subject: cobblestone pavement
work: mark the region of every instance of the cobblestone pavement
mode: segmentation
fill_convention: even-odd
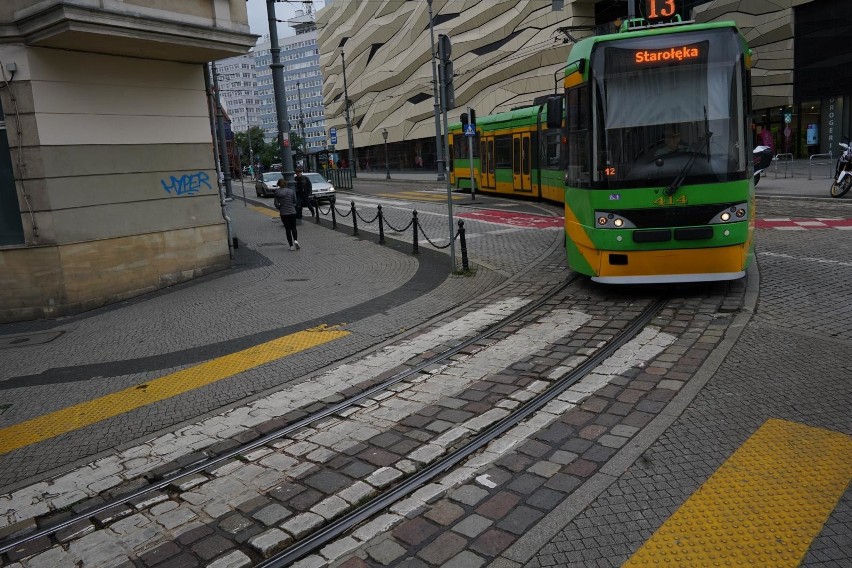
[[[769,415],[850,433],[848,365],[849,325],[842,322],[848,306],[833,278],[849,276],[850,243],[840,231],[786,232],[766,229],[758,232],[758,270],[750,270],[749,282],[677,287],[668,306],[646,330],[569,391],[468,461],[295,566],[503,566],[620,565]],[[560,230],[510,230],[492,223],[470,221],[471,256],[479,266],[473,277],[451,277],[393,297],[410,280],[421,282],[448,259],[427,249],[419,260],[368,244],[376,235],[347,236],[345,218],[338,233],[304,223],[301,253],[283,252],[268,265],[259,257],[225,284],[217,277],[200,286],[181,287],[178,294],[212,284],[221,307],[203,310],[209,294],[176,298],[171,292],[121,308],[154,328],[169,309],[187,309],[186,332],[222,326],[220,346],[236,341],[248,331],[280,334],[309,324],[346,322],[353,335],[328,348],[284,360],[195,392],[199,406],[186,409],[183,400],[138,417],[140,425],[177,423],[200,415],[206,419],[144,437],[128,435],[120,449],[49,479],[0,496],[6,515],[0,530],[7,533],[55,520],[197,458],[199,450],[218,452],[310,412],[306,400],[334,401],[426,359],[567,280]],[[354,409],[310,425],[285,438],[172,484],[166,491],[66,528],[54,541],[44,538],[9,552],[5,558],[15,566],[247,566],[285,546],[471,437],[577,365],[625,326],[655,294],[650,289],[603,288],[581,279],[526,319]],[[848,489],[805,561],[810,566],[849,561],[849,493]],[[267,280],[297,280],[318,265],[289,260],[309,250],[310,242],[323,243],[322,256],[337,254],[331,265],[346,268],[311,276],[302,290],[279,293]],[[253,252],[280,238],[280,224],[245,223],[259,214],[232,206],[240,237]],[[775,200],[759,206],[760,216],[838,216],[828,206]],[[437,246],[447,226],[439,205],[416,204],[424,230]],[[214,355],[196,335],[175,339],[185,357],[165,372]],[[115,358],[68,349],[76,371],[109,369]],[[98,331],[85,317],[41,329],[19,329],[19,333]],[[25,378],[44,377],[45,396],[63,382],[49,358]],[[5,476],[29,467],[26,449],[0,457]],[[104,376],[132,385],[165,371],[151,364],[146,371]],[[136,361],[172,356],[174,346],[165,341],[142,349]],[[411,207],[384,202],[392,225],[405,225]],[[121,426],[97,424],[79,435],[82,445]],[[360,271],[364,257],[391,280],[386,287]],[[23,376],[11,371],[3,384],[22,389]],[[298,292],[333,298],[324,309]],[[145,328],[126,332],[142,340],[161,337]],[[376,295],[390,299],[384,311],[369,303]],[[98,336],[104,349],[126,340],[122,335],[110,341]],[[357,197],[367,219],[372,198]],[[49,451],[61,451],[71,438],[62,436]],[[212,411],[239,400],[244,402],[219,415]],[[292,320],[292,302],[308,312]],[[273,274],[257,283],[255,271],[265,269]],[[335,297],[334,285],[347,290],[347,297]],[[364,350],[374,344],[382,348],[366,357]]]
[[[668,430],[615,482],[579,513],[533,555],[516,559],[526,566],[620,566],[656,529],[743,441],[771,416],[852,434],[852,367],[849,363],[852,306],[843,287],[835,284],[852,278],[852,240],[844,233],[813,231],[807,233],[760,230],[756,239],[760,276],[760,293],[752,319],[708,383]],[[848,488],[802,562],[802,566],[849,566],[852,558],[852,494]],[[833,202],[802,204],[795,201],[776,200],[759,203],[760,216],[831,217],[852,217],[850,209]]]
[[[369,232],[362,239],[315,225],[306,218],[299,227],[302,249],[296,253],[286,249],[281,222],[234,201],[228,208],[240,243],[232,270],[77,317],[2,326],[4,339],[53,337],[46,343],[4,349],[0,377],[4,406],[0,426],[5,426],[146,382],[151,379],[282,335],[324,323],[331,325],[345,323],[350,336],[153,405],[0,456],[0,485],[10,489],[18,482],[89,456],[104,456],[117,447],[293,381],[302,381],[316,370],[395,337],[494,288],[559,246],[560,233],[553,230],[522,230],[512,232],[513,245],[503,250],[501,241],[471,239],[471,254],[484,260],[472,276],[451,276],[448,258],[423,245],[417,259],[410,254],[410,245],[394,241],[391,231],[387,247],[376,247]],[[422,212],[423,225],[437,233],[438,213]],[[390,219],[410,217],[411,207],[388,207]]]

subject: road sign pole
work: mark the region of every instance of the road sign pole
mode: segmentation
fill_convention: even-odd
[[[473,136],[469,135],[467,136],[468,140],[469,150],[469,167],[471,184],[471,188],[472,200],[475,200],[475,179],[473,161],[473,153],[474,145],[473,140],[475,136],[475,125],[471,124],[469,125],[473,130],[474,134]],[[469,106],[468,111],[468,117],[472,116],[472,110]]]

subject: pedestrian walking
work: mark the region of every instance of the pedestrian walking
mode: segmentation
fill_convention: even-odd
[[[274,197],[274,205],[278,209],[285,231],[290,250],[296,250],[300,248],[298,240],[296,223],[297,203],[297,198],[293,189],[288,186],[286,181],[283,177],[277,181],[278,188],[275,192]]]
[[[297,167],[295,171],[296,193],[297,200],[296,213],[296,219],[302,219],[302,207],[308,207],[312,217],[315,216],[313,204],[311,203],[312,199],[312,185],[309,179],[303,175],[302,167]]]

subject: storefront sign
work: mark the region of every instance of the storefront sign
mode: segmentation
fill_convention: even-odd
[[[824,152],[830,152],[836,157],[840,149],[837,143],[841,142],[842,131],[843,99],[840,95],[826,99],[822,106],[823,110],[822,115],[822,130],[825,136],[824,141],[827,146],[819,148]]]

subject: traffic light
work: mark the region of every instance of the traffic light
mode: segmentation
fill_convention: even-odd
[[[439,34],[438,50],[439,58],[440,62],[446,63],[450,61],[451,53],[451,43],[448,35],[443,34]]]
[[[451,53],[451,44],[449,36],[443,34],[439,34],[438,49],[439,60],[441,61],[442,74],[441,81],[441,92],[446,110],[454,109],[455,105],[453,82],[453,64],[450,59]]]
[[[443,94],[445,102],[445,106],[448,111],[455,108],[454,90],[453,83],[453,63],[449,61],[444,64],[444,77]]]
[[[475,111],[472,107],[469,110],[469,121],[471,125],[475,128],[476,124],[476,118]]]
[[[460,118],[460,119],[463,129],[468,125],[468,114],[466,113],[461,113]]]

